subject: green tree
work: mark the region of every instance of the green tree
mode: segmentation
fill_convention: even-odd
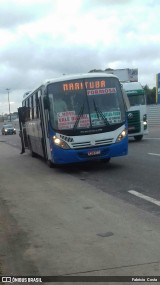
[[[149,85],[145,85],[144,88],[145,93],[147,101],[148,106],[150,104],[155,104],[156,102],[156,87],[154,87],[151,89],[147,86]]]

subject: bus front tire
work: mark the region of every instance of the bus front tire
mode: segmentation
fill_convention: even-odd
[[[53,164],[51,160],[47,160],[47,164],[49,168],[54,168],[55,166],[54,162]]]
[[[31,155],[33,158],[38,156],[37,155],[37,154],[31,150]]]
[[[30,148],[30,153],[33,158],[37,157],[37,155],[33,150],[32,152],[32,148]]]
[[[105,163],[109,163],[111,159],[112,158],[106,158],[101,160],[103,161],[101,162]]]
[[[143,137],[143,135],[136,135],[138,136],[134,136],[134,139],[137,141],[141,141]]]

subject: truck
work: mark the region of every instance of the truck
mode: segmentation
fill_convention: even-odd
[[[108,73],[113,74],[119,78],[120,82],[138,82],[138,70],[137,68],[129,69],[131,68],[117,69],[112,69],[108,68],[110,69],[105,69],[105,72]]]
[[[144,90],[140,82],[121,82],[124,91],[127,95],[129,100],[130,106],[130,107],[127,112],[128,122],[128,137],[133,137],[137,141],[141,141],[143,137],[143,136],[148,134],[147,113],[146,99]]]

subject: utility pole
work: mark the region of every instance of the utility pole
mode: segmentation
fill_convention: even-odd
[[[6,89],[8,93],[8,99],[9,111],[10,121],[11,123],[11,117],[10,106],[10,102],[9,93],[10,89],[8,88]]]

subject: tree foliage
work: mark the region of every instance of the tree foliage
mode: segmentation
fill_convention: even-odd
[[[93,69],[89,71],[89,73],[98,72],[105,72],[103,70],[99,69]]]
[[[151,89],[147,86],[149,85],[145,85],[144,88],[145,93],[147,101],[148,106],[150,104],[156,104],[156,87],[154,87]]]

